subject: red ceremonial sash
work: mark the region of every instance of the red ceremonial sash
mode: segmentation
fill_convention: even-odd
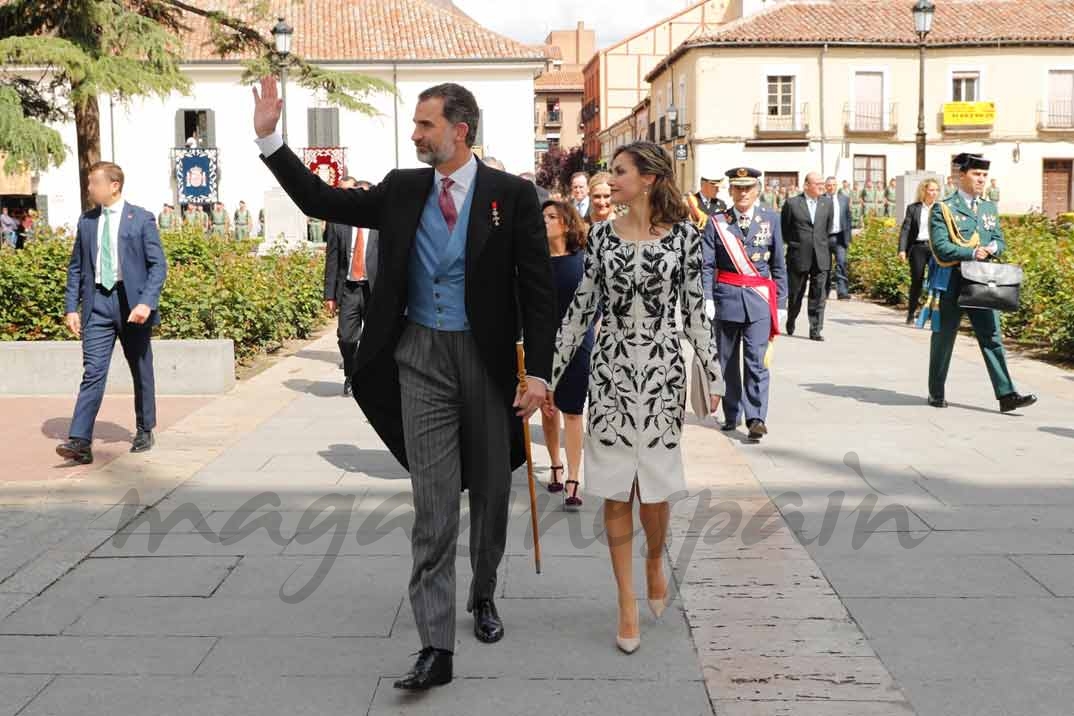
[[[735,267],[737,272],[717,270],[716,277],[717,282],[734,286],[750,288],[768,303],[770,315],[770,331],[769,340],[771,341],[779,334],[778,321],[778,290],[774,280],[761,275],[746,254],[744,245],[734,237],[728,236],[725,229],[726,223],[722,216],[713,218],[718,237]]]

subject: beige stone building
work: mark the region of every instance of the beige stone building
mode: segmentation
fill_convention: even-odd
[[[545,49],[548,60],[545,68],[534,81],[535,164],[539,164],[541,156],[549,149],[560,147],[567,149],[579,146],[582,140],[581,114],[584,86],[582,68],[596,50],[595,30],[585,28],[580,21],[575,29],[552,31],[545,40]]]
[[[631,115],[637,107],[649,94],[649,84],[645,77],[654,67],[684,42],[695,36],[709,32],[732,20],[771,4],[777,0],[703,0],[596,53],[584,67],[585,93],[582,120],[584,124],[584,148],[587,159],[598,162],[603,156],[600,134]],[[654,93],[653,102],[660,102],[661,98]]]
[[[909,4],[876,0],[788,0],[680,44],[645,77],[651,85],[648,133],[676,154],[678,179],[684,190],[694,187],[703,166],[708,174],[741,164],[753,165],[781,184],[798,183],[812,169],[846,180],[884,182],[915,167],[915,135],[917,130],[919,51]],[[952,156],[963,151],[981,152],[992,160],[992,175],[998,179],[1003,212],[1070,211],[1074,202],[1074,0],[992,0],[988,2],[938,2],[925,58],[926,169],[946,176]],[[619,140],[605,133],[605,154]]]

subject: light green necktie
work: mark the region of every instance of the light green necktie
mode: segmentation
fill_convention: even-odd
[[[99,282],[104,289],[111,290],[116,282],[114,259],[110,227],[110,218],[111,210],[102,207],[103,225],[100,247],[101,254],[100,259],[100,273]]]

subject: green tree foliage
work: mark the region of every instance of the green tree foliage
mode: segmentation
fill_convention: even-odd
[[[59,134],[48,123],[71,120],[75,122],[83,204],[89,207],[86,185],[86,169],[100,158],[99,95],[110,95],[122,102],[138,97],[188,93],[191,84],[179,69],[183,55],[183,39],[189,36],[191,20],[201,19],[210,24],[210,45],[218,58],[246,57],[244,78],[247,82],[288,68],[290,80],[322,92],[330,102],[364,114],[376,114],[368,99],[373,93],[393,91],[391,85],[375,78],[326,70],[292,54],[284,59],[277,55],[268,29],[271,25],[267,0],[240,0],[232,14],[200,7],[201,3],[178,0],[0,0],[0,109],[0,152],[6,153],[5,170],[41,169],[62,163],[66,153]]]

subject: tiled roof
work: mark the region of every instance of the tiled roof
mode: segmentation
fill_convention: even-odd
[[[911,12],[912,3],[889,0],[787,0],[775,4],[760,13],[729,23],[717,31],[689,39],[683,47],[711,45],[818,44],[849,44],[914,45],[918,43]],[[934,25],[926,40],[929,46],[987,44],[1074,44],[1074,0],[941,0],[935,3]]]
[[[367,62],[386,61],[471,60],[499,61],[544,59],[540,50],[495,33],[478,24],[445,0],[304,0],[298,3],[287,0],[270,0],[271,17],[283,16],[294,29],[292,51],[305,59]],[[209,22],[188,14],[188,25],[192,30],[184,39],[186,59],[204,61],[219,60],[208,40],[210,36]],[[199,5],[205,9],[222,11],[242,17],[238,0],[203,0]],[[269,39],[270,20],[263,34]]]
[[[536,78],[534,84],[536,90],[543,90],[564,89],[575,90],[581,92],[584,88],[584,74],[580,71],[573,71],[556,70],[543,73]]]

